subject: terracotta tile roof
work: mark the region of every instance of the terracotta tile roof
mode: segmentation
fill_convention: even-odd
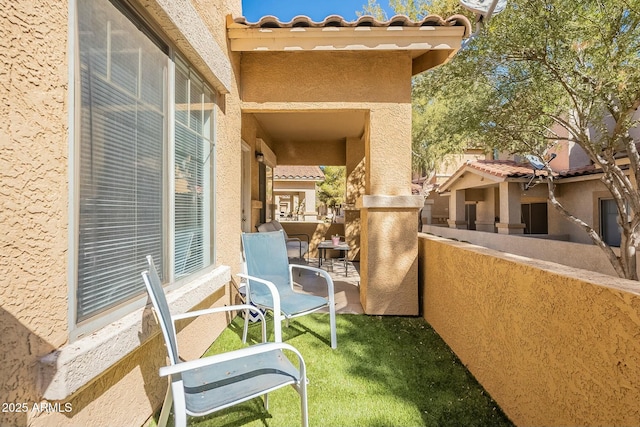
[[[303,180],[312,180],[321,181],[325,179],[325,177],[320,167],[316,166],[301,166],[279,165],[274,168],[274,179]]]
[[[500,177],[506,177],[513,178],[529,176],[533,173],[533,167],[528,163],[520,163],[509,160],[479,160],[466,164],[471,168]],[[593,164],[581,167],[558,171],[554,171],[554,176],[561,178],[587,175],[600,172]],[[542,176],[546,175],[546,171],[538,170],[537,174]]]
[[[558,171],[558,175],[561,177],[570,177],[587,175],[601,172],[601,169],[595,167],[595,165],[588,165],[582,167]]]
[[[470,161],[464,164],[450,177],[441,185],[442,191],[447,191],[449,186],[458,179],[465,170],[474,170],[494,176],[502,180],[509,178],[530,178],[534,171],[533,167],[528,163],[517,162],[512,160],[479,160],[475,161]],[[559,171],[555,171],[554,174],[558,179],[574,177],[600,173],[602,170],[592,165]],[[547,172],[543,170],[536,170],[537,176],[546,176]]]
[[[530,175],[533,173],[533,169],[531,165],[527,163],[520,163],[510,160],[477,160],[466,164],[466,166],[476,170],[500,177],[521,177]],[[539,175],[546,175],[546,171],[539,171]]]
[[[316,22],[304,15],[294,17],[290,22],[283,22],[274,16],[266,16],[255,22],[248,22],[245,17],[235,18],[233,22],[239,24],[252,28],[285,28],[306,27],[315,28],[338,27],[412,27],[435,26],[465,26],[465,35],[471,34],[471,23],[464,15],[454,15],[445,19],[438,15],[429,15],[418,21],[414,21],[404,15],[396,15],[386,21],[380,21],[371,16],[362,16],[355,21],[347,21],[342,17],[338,15],[332,15],[327,17],[322,21]]]

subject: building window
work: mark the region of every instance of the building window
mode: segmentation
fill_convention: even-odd
[[[617,222],[618,210],[615,201],[612,199],[600,199],[600,225],[601,235],[604,241],[610,246],[619,247],[621,242],[621,233],[620,228]]]
[[[145,293],[140,274],[146,267],[145,255],[152,255],[161,274],[167,282],[194,272],[212,263],[211,223],[213,176],[213,93],[185,62],[172,54],[169,46],[160,39],[131,11],[116,1],[102,0],[77,0],[79,90],[77,157],[78,182],[75,192],[78,237],[75,282],[76,325]],[[165,191],[171,183],[175,183],[173,192]]]
[[[211,188],[209,184],[212,176],[213,132],[213,94],[185,63],[177,59],[175,70],[175,184],[174,198],[175,214],[175,276],[181,277],[197,270],[208,264],[207,260],[211,259],[209,219],[211,215]]]

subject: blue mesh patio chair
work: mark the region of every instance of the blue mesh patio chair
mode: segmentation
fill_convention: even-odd
[[[279,342],[266,342],[266,323],[262,316],[262,343],[249,346],[241,349],[190,361],[179,360],[175,324],[177,320],[226,311],[255,310],[255,307],[244,304],[195,311],[177,315],[171,315],[162,286],[151,256],[148,256],[149,270],[141,273],[159,322],[165,339],[170,364],[159,370],[160,376],[169,376],[170,382],[158,423],[159,426],[166,426],[171,408],[173,405],[175,425],[179,427],[186,426],[187,416],[203,416],[260,396],[264,396],[264,407],[268,411],[268,393],[291,384],[300,395],[302,423],[304,427],[308,426],[306,383],[306,370],[304,361],[301,355],[293,346]],[[293,353],[298,358],[298,367],[291,363],[283,350]],[[277,294],[273,303],[279,304]],[[273,327],[280,328],[278,323]]]
[[[324,270],[306,265],[294,264],[289,264],[284,234],[282,231],[255,233],[242,233],[242,239],[246,273],[238,275],[246,280],[246,302],[273,312],[274,323],[280,323],[283,316],[287,323],[290,319],[312,313],[325,307],[329,307],[329,315],[331,335],[331,348],[337,348],[334,290],[333,281],[328,273]],[[293,269],[309,270],[324,277],[327,285],[327,298],[293,291]],[[272,287],[278,290],[279,302],[273,296]],[[274,341],[281,341],[281,336],[276,336]],[[243,337],[246,341],[246,322]],[[280,332],[281,328],[275,328],[276,333]]]

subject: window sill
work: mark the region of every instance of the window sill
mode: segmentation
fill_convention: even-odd
[[[64,346],[40,359],[40,382],[43,386],[42,395],[44,399],[55,401],[65,400],[75,392],[88,384],[160,331],[158,327],[150,328],[144,318],[150,313],[147,308],[143,307],[85,337]],[[196,278],[177,289],[168,292],[167,298],[172,314],[185,313],[231,281],[230,266],[221,266]]]

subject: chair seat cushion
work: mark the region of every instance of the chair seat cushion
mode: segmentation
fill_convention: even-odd
[[[287,316],[294,316],[300,313],[302,313],[315,310],[328,305],[328,300],[323,297],[295,292],[291,290],[280,287],[281,311]],[[270,294],[257,295],[252,292],[251,302],[260,307],[263,307],[271,309],[273,306],[273,302]]]
[[[300,378],[299,371],[279,349],[269,352],[248,356],[182,373],[184,384],[187,413],[191,415],[203,415],[236,403],[254,398],[274,389],[298,382]]]

